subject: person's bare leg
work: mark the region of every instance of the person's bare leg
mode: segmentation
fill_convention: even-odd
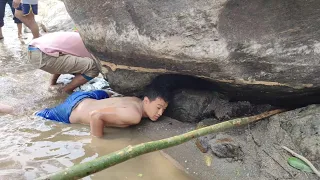
[[[0,113],[7,114],[9,114],[13,112],[13,107],[8,105],[2,104],[0,102]]]
[[[15,16],[27,26],[31,31],[33,35],[33,38],[38,38],[40,36],[39,32],[39,28],[35,20],[34,15],[33,13],[29,13],[28,15],[24,16],[22,11],[16,9],[15,12]]]
[[[89,81],[82,76],[83,75],[77,74],[70,83],[63,88],[62,87],[62,91],[66,92],[67,93],[72,93],[74,89],[88,82]]]
[[[56,85],[57,83],[57,81],[61,74],[53,74],[50,81],[50,85],[53,86],[51,85]]]
[[[0,40],[3,39],[2,28],[4,25],[5,7],[6,8],[7,1],[0,0]]]
[[[22,38],[22,23],[17,23],[18,33],[18,37],[21,38]]]
[[[3,39],[2,28],[0,26],[0,40]]]

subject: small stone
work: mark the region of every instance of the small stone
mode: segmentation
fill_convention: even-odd
[[[209,134],[211,135],[204,136],[197,138],[196,143],[196,145],[198,148],[202,153],[206,153],[208,151],[209,147],[209,146],[208,142],[216,136],[217,135]]]
[[[241,148],[239,144],[233,140],[231,136],[225,135],[217,135],[217,137],[209,141],[210,149],[211,149],[213,154],[220,158],[225,158],[242,159],[243,153]]]

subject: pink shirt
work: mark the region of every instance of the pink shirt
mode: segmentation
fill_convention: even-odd
[[[59,53],[68,54],[81,57],[87,57],[92,58],[91,54],[89,53],[84,44],[78,32],[56,32],[52,33],[49,33],[33,40],[29,44],[38,48],[44,53],[51,56],[58,57],[59,57]]]

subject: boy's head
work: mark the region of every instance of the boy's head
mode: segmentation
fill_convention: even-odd
[[[146,88],[143,98],[143,108],[145,113],[152,121],[156,121],[163,113],[167,107],[171,97],[169,92],[163,88],[147,87],[149,88]]]

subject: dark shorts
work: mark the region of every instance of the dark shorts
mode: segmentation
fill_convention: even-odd
[[[109,96],[106,91],[100,90],[94,90],[96,91],[82,92],[75,92],[70,95],[63,103],[53,108],[48,108],[35,113],[36,116],[38,116],[51,120],[70,124],[70,122],[69,118],[73,109],[83,100],[87,98],[95,99],[98,100],[102,99],[109,98]]]
[[[31,12],[35,15],[39,14],[38,13],[38,4],[32,5],[34,4],[30,5],[32,4],[24,4],[20,3],[19,7],[16,9],[22,11],[24,15],[27,15],[31,13]]]
[[[4,21],[3,21],[5,14],[6,4],[9,4],[10,7],[13,15],[13,19],[15,23],[22,23],[19,19],[14,16],[15,10],[12,6],[12,0],[0,0],[0,27],[3,27],[4,25]]]

